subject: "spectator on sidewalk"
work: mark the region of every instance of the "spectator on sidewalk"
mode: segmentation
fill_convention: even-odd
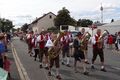
[[[3,67],[5,71],[6,70],[8,73],[8,79],[12,78],[11,77],[10,72],[10,66],[11,64],[6,54],[4,57]]]
[[[113,40],[113,36],[111,35],[109,35],[108,39],[109,49],[112,49]]]
[[[118,33],[117,42],[118,50],[120,50],[120,30]]]
[[[118,46],[117,43],[118,45],[117,40],[118,32],[116,32],[115,35],[115,49],[118,50]]]
[[[1,32],[0,34],[0,67],[3,68],[3,58],[5,50],[4,40],[4,36]]]

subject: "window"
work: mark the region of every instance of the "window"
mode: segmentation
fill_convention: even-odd
[[[51,20],[52,16],[52,15],[50,15],[49,17]]]
[[[63,30],[68,30],[68,25],[62,25],[61,28]]]

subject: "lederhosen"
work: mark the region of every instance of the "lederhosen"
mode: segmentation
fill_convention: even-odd
[[[98,42],[97,42],[99,37],[101,37],[99,35],[95,35],[95,38],[96,42],[93,46],[93,56],[92,61],[95,61],[97,57],[98,54],[102,63],[103,61],[104,63],[104,58],[103,47],[100,48],[98,45],[99,43]],[[102,44],[104,43],[100,43],[101,44]]]

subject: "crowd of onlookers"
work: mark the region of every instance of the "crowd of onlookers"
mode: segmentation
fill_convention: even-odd
[[[105,37],[105,44],[107,44],[107,46],[106,47],[110,49],[113,49],[114,44],[115,45],[115,49],[118,50],[120,50],[120,32],[116,32],[113,36],[113,34],[109,34],[109,35]]]
[[[11,63],[10,62],[7,54],[8,50],[8,48],[7,47],[11,40],[11,38],[10,34],[4,33],[0,33],[0,68],[1,68],[8,72],[8,80],[12,79],[11,78],[10,73],[10,67]]]

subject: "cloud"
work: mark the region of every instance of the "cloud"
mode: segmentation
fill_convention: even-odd
[[[108,19],[115,18],[115,19],[119,19],[118,15],[120,14],[120,1],[116,0],[33,0],[35,1],[31,0],[0,0],[0,11],[1,9],[0,13],[2,17],[8,18],[12,20],[16,25],[19,24],[21,25],[23,22],[23,24],[27,22],[28,23],[29,23],[37,17],[39,17],[43,15],[45,13],[47,13],[51,11],[52,12],[56,14],[57,14],[57,12],[61,9],[63,8],[61,7],[65,7],[71,12],[71,16],[75,18],[75,19],[84,18],[88,18],[94,20],[100,20],[100,11],[101,1],[104,8],[104,18],[105,20],[103,21],[108,21]]]

